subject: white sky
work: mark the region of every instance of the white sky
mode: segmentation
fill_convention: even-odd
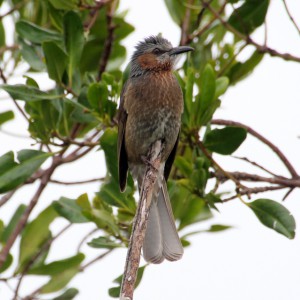
[[[212,220],[198,224],[195,228],[206,229],[212,224],[225,224],[234,226],[234,229],[216,234],[201,234],[191,238],[192,246],[187,248],[181,261],[174,263],[165,262],[160,265],[153,265],[146,269],[143,280],[135,294],[135,299],[146,300],[181,300],[185,299],[194,300],[254,300],[298,300],[300,296],[300,261],[299,257],[300,245],[300,237],[296,235],[295,240],[291,241],[262,226],[250,210],[237,200],[220,206],[220,213]],[[228,91],[222,100],[222,106],[214,117],[239,121],[251,126],[280,147],[299,172],[300,134],[299,114],[300,110],[300,88],[299,83],[300,65],[292,62],[285,62],[280,59],[266,56],[253,75]],[[179,31],[168,15],[163,1],[158,0],[146,1],[132,0],[126,2],[122,0],[120,9],[129,9],[128,20],[137,29],[125,42],[130,56],[136,43],[147,35],[161,33],[175,44],[179,42]],[[69,285],[79,288],[81,294],[75,299],[108,299],[107,289],[112,286],[112,280],[123,272],[126,250],[120,250],[94,265],[73,280]],[[282,1],[272,1],[268,15],[268,35],[269,45],[283,52],[291,52],[300,57],[300,38],[285,14]],[[68,165],[53,177],[72,181],[105,175],[102,155],[98,151],[81,162]],[[284,168],[271,151],[248,136],[246,143],[235,154],[248,157],[271,168],[276,173],[288,175]],[[66,257],[75,253],[79,235],[83,237],[86,231],[94,226],[88,225],[75,225],[56,245],[50,254],[49,261]],[[44,207],[61,196],[75,197],[89,190],[91,196],[97,189],[96,183],[85,186],[65,187],[56,185],[46,191],[34,212],[36,214]],[[7,221],[19,203],[27,203],[34,190],[28,188],[24,188],[1,210],[0,217]],[[0,132],[0,155],[11,149],[17,150],[31,146],[29,140],[15,139]],[[300,190],[293,192],[285,204],[299,223],[300,219]],[[248,165],[216,155],[216,160],[229,170],[249,171]],[[26,133],[24,123],[19,120],[4,127],[7,131]],[[300,25],[300,2],[295,0],[286,1]],[[23,285],[24,296],[34,289],[32,278],[28,278]],[[282,199],[284,192],[273,192],[263,196],[276,200]],[[1,299],[11,299],[11,294],[0,285]],[[87,247],[82,248],[88,253],[90,258],[98,255],[98,250]],[[52,227],[53,231],[59,230],[66,221],[58,221]],[[1,110],[10,107],[9,101],[2,101]],[[41,85],[47,84],[47,79],[41,78]],[[42,283],[46,279],[38,280]]]

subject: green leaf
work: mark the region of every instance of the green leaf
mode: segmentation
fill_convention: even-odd
[[[3,23],[4,22],[0,21],[0,47],[4,47],[6,44],[5,34],[5,30],[3,24]]]
[[[110,205],[126,209],[126,210],[134,215],[136,207],[132,189],[129,186],[124,193],[121,193],[119,187],[118,183],[114,180],[110,180],[109,182],[102,184],[101,188],[97,195],[100,199],[104,201]]]
[[[232,66],[232,67],[227,74],[230,80],[230,84],[234,84],[250,75],[257,65],[260,63],[264,56],[264,54],[257,51],[253,51],[255,52],[244,62],[238,62]]]
[[[6,122],[7,122],[14,119],[14,112],[10,110],[11,111],[7,111],[0,113],[0,126]]]
[[[181,25],[184,17],[185,11],[184,2],[180,0],[165,0],[165,5],[166,5],[170,15],[173,20],[177,25]]]
[[[52,276],[57,275],[66,270],[71,268],[78,267],[84,259],[85,255],[81,253],[77,254],[77,255],[70,257],[66,259],[55,261],[51,263],[43,265],[37,266],[39,267],[32,268],[27,272],[28,274],[41,275],[48,275]]]
[[[204,69],[201,75],[200,80],[200,96],[198,100],[195,104],[196,104],[195,116],[198,120],[198,123],[204,124],[203,120],[203,116],[207,110],[212,104],[215,99],[216,89],[216,76],[213,67],[209,64],[207,64]]]
[[[20,38],[19,41],[21,52],[23,58],[30,66],[33,70],[40,71],[44,71],[46,67],[46,66],[43,60],[43,55],[40,46],[28,45],[25,41]]]
[[[20,36],[25,39],[29,41],[37,44],[41,44],[46,41],[54,41],[61,42],[62,40],[62,35],[57,32],[40,27],[30,22],[23,20],[16,22],[16,30],[19,35]]]
[[[43,294],[55,292],[60,290],[66,286],[71,280],[79,271],[79,269],[80,268],[76,267],[64,271],[51,277],[51,278],[48,283],[47,283],[41,288],[40,293]]]
[[[53,201],[52,205],[58,214],[62,216],[68,220],[72,223],[85,223],[90,221],[82,214],[82,209],[76,202],[76,200],[71,199],[63,197],[62,197],[57,201]]]
[[[232,228],[232,226],[227,225],[215,224],[213,226],[212,224],[210,228],[205,231],[207,232],[218,232],[226,230]]]
[[[6,259],[0,269],[0,273],[2,273],[8,269],[11,265],[13,261],[13,256],[9,253]]]
[[[41,151],[33,150],[22,150],[18,152],[18,159],[19,163],[15,162],[13,152],[9,152],[0,157],[0,193],[6,192],[15,188],[27,180],[43,163],[48,157],[52,155],[51,153],[46,153]]]
[[[4,229],[1,238],[1,242],[6,243],[11,235],[23,214],[26,209],[26,205],[22,204],[20,205],[19,205],[11,219],[7,226]]]
[[[255,29],[263,24],[265,19],[269,4],[269,0],[246,0],[244,4],[234,10],[228,21],[228,23],[240,32],[247,35],[253,32]]]
[[[216,79],[216,83],[215,98],[217,98],[226,92],[227,89],[230,82],[228,78],[228,77],[223,76]]]
[[[70,288],[68,289],[64,292],[64,293],[59,296],[52,299],[53,300],[70,300],[74,299],[74,297],[80,292],[75,288]]]
[[[49,0],[49,1],[53,6],[55,8],[59,10],[71,10],[77,8],[78,0]]]
[[[54,42],[44,42],[42,45],[43,50],[45,55],[47,68],[49,76],[49,77],[57,82],[61,82],[62,76],[65,70],[67,65],[68,57],[66,53]]]
[[[31,258],[39,252],[41,247],[49,237],[50,233],[49,226],[52,222],[58,215],[52,206],[49,206],[38,215],[33,221],[26,225],[22,235],[20,245],[19,262],[18,267],[16,272],[18,273],[23,271],[23,269]]]
[[[120,290],[122,281],[123,275],[121,275],[115,279],[114,279],[113,283],[114,282],[119,284],[119,286],[115,287],[109,289],[108,294],[109,292],[110,297],[117,298],[118,298],[120,294]],[[146,267],[148,265],[143,266],[138,268],[137,277],[135,284],[135,288],[137,288],[141,281]]]
[[[248,132],[243,128],[230,126],[220,129],[215,129],[211,131],[207,134],[205,139],[204,146],[211,151],[214,152],[225,155],[232,154],[243,142],[246,138]]]
[[[92,221],[100,228],[108,231],[111,232],[116,235],[119,235],[119,229],[116,221],[113,214],[103,209],[93,209],[90,211],[85,211],[84,214],[88,219]]]
[[[193,170],[193,168],[192,164],[189,160],[182,156],[176,156],[174,163],[174,164],[180,171],[185,177],[189,177]]]
[[[70,11],[65,14],[63,19],[64,29],[64,35],[66,50],[68,54],[68,74],[69,78],[70,86],[72,86],[72,81],[74,73],[78,72],[80,60],[84,44],[84,34],[82,22],[80,17],[74,11]],[[66,1],[69,3],[71,1]]]
[[[8,93],[13,99],[18,100],[22,100],[30,102],[33,101],[45,100],[46,99],[48,100],[61,98],[61,96],[47,93],[42,91],[35,87],[21,84],[13,85],[2,84],[0,87]]]
[[[87,97],[89,102],[93,108],[102,113],[102,114],[105,113],[104,109],[108,100],[109,93],[108,88],[106,84],[102,82],[98,82],[100,83],[94,83],[89,86]]]
[[[120,242],[113,241],[111,237],[100,237],[93,239],[88,243],[87,243],[90,247],[95,248],[102,248],[111,249],[119,247],[123,247],[122,246],[120,243]]]
[[[295,231],[296,225],[294,217],[291,214],[284,206],[279,203],[269,199],[259,199],[247,204],[252,210],[263,225],[272,229],[285,236],[290,239],[293,239],[295,236]]]
[[[117,148],[117,133],[116,129],[112,128],[107,128],[102,136],[101,135],[100,142],[101,148],[104,150],[106,162],[107,167],[110,173],[116,182],[118,182],[118,169]]]

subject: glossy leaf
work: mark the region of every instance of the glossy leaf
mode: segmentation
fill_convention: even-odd
[[[4,85],[0,85],[0,87],[8,93],[14,99],[18,100],[22,100],[31,102],[32,101],[36,101],[48,99],[48,100],[61,98],[60,97],[59,95],[50,94],[46,92],[42,91],[35,87],[21,84],[14,85],[2,84]]]
[[[43,71],[47,68],[43,60],[43,55],[40,46],[31,45],[27,44],[24,40],[20,39],[19,40],[20,46],[23,59],[28,63],[33,70],[39,71]]]
[[[49,77],[57,82],[61,82],[62,78],[62,76],[65,70],[67,65],[68,57],[66,53],[54,42],[44,42],[42,45],[46,60],[46,63]]]
[[[23,214],[26,209],[26,205],[22,204],[20,205],[19,205],[8,224],[4,229],[2,233],[1,239],[1,242],[6,243],[14,230],[19,221]]]
[[[51,293],[58,291],[65,287],[71,280],[79,271],[79,268],[77,267],[69,269],[68,269],[53,276],[51,278],[48,283],[41,287],[40,293],[42,294]]]
[[[122,246],[120,243],[113,240],[109,237],[98,237],[93,239],[88,243],[87,243],[90,247],[95,248],[100,248],[111,249],[119,247],[123,247]]]
[[[269,199],[259,199],[247,204],[250,207],[262,224],[274,230],[292,240],[295,236],[295,231],[296,225],[294,217],[291,214],[284,206],[279,203]]]
[[[62,40],[62,35],[57,32],[50,30],[44,28],[36,25],[36,24],[23,20],[16,22],[16,30],[19,35],[23,38],[29,41],[37,44],[41,44],[46,41],[54,41],[61,42]]]
[[[68,269],[75,268],[73,267],[78,267],[84,259],[85,258],[84,254],[80,253],[76,255],[68,258],[56,261],[50,263],[45,265],[41,265],[37,267],[33,268],[31,268],[28,272],[28,274],[41,275],[48,275],[53,276],[61,273]]]
[[[117,183],[118,181],[118,173],[117,146],[117,132],[116,130],[111,128],[107,128],[102,136],[101,135],[100,142],[101,148],[104,150],[105,154],[106,164],[109,171],[112,176]]]
[[[0,269],[0,273],[2,273],[8,269],[11,265],[13,261],[13,256],[9,253],[6,259]]]
[[[76,8],[78,3],[78,1],[76,0],[49,0],[49,1],[53,6],[54,8],[64,10],[71,10]]]
[[[6,43],[6,42],[5,38],[6,39],[5,31],[2,20],[0,20],[0,47],[4,47]]]
[[[135,200],[132,194],[132,190],[129,186],[124,193],[121,193],[119,187],[118,182],[114,181],[116,180],[112,180],[102,185],[100,190],[97,194],[99,198],[104,201],[110,205],[118,207],[125,209],[129,212],[131,212],[134,216],[136,206],[135,204]]]
[[[228,23],[240,32],[247,35],[254,31],[255,29],[263,24],[265,19],[269,4],[269,0],[246,0],[244,4],[234,10],[228,21]]]
[[[230,84],[234,84],[241,80],[245,78],[252,73],[256,66],[260,63],[264,56],[264,54],[257,51],[253,51],[255,52],[244,62],[238,62],[232,66],[232,67],[227,74],[230,80]]]
[[[168,9],[170,15],[173,20],[176,24],[181,25],[184,15],[185,11],[184,2],[183,2],[179,0],[165,0],[165,3]]]
[[[228,77],[223,76],[216,79],[216,83],[215,98],[217,98],[226,92],[226,91],[228,87],[230,82],[228,78]]]
[[[41,151],[33,150],[20,150],[17,156],[19,163],[15,161],[13,152],[9,152],[0,157],[0,193],[6,192],[15,188],[24,182],[43,164],[45,160],[51,156],[51,153],[46,153]]]
[[[71,288],[67,289],[64,293],[59,296],[52,299],[53,300],[70,300],[74,299],[79,292],[76,288]]]
[[[84,44],[84,35],[82,22],[78,14],[72,11],[70,11],[65,14],[63,19],[64,31],[64,35],[66,50],[68,54],[68,74],[71,87],[74,73],[79,70],[79,65],[82,52]]]
[[[246,138],[247,132],[245,129],[237,127],[231,127],[230,126],[220,129],[215,129],[211,131],[206,135],[205,139],[204,146],[211,151],[221,154],[226,155],[233,153],[243,142]]]
[[[5,123],[9,121],[14,119],[14,112],[10,110],[8,111],[7,111],[0,113],[0,126]]]
[[[50,233],[49,226],[52,222],[58,215],[51,205],[49,206],[38,215],[34,220],[27,224],[23,232],[21,239],[20,245],[19,262],[18,266],[17,273],[21,272],[28,262],[33,256],[37,254],[41,247],[49,237]]]
[[[63,197],[61,197],[58,201],[54,201],[52,204],[57,213],[62,216],[68,220],[72,223],[85,223],[90,221],[82,214],[82,209],[76,202],[76,200],[71,199]]]

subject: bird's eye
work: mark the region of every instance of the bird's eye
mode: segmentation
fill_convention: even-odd
[[[161,54],[162,52],[163,51],[158,48],[155,48],[153,51],[154,54]]]

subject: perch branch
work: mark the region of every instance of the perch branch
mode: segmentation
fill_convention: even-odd
[[[150,208],[154,186],[157,178],[157,174],[160,164],[162,146],[161,141],[157,141],[151,148],[149,152],[148,159],[149,163],[146,169],[141,190],[139,203],[133,226],[127,253],[125,268],[121,287],[120,300],[132,300],[133,298],[134,289],[140,260],[141,249],[144,239],[148,217]]]

